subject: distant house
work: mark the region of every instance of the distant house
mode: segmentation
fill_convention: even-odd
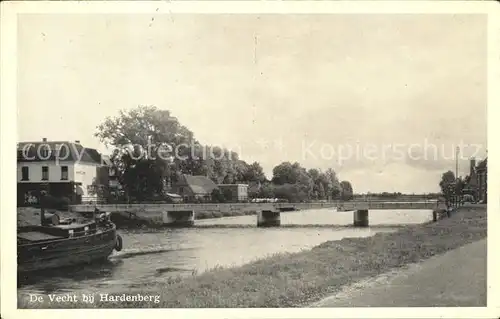
[[[470,159],[470,171],[467,183],[464,189],[464,193],[472,195],[474,199],[480,202],[487,200],[487,157],[477,165],[475,159]]]
[[[66,197],[73,203],[81,203],[84,199],[88,200],[97,199],[97,195],[94,191],[96,185],[107,183],[108,169],[99,152],[95,149],[83,147],[79,141],[72,142],[64,141],[48,141],[44,137],[43,141],[17,143],[17,183],[18,205],[37,204],[41,189],[55,197]]]
[[[230,198],[225,199],[234,202],[244,201],[248,200],[248,191],[249,185],[245,184],[219,184],[218,186],[221,191],[225,194],[230,194]]]
[[[205,176],[197,176],[181,174],[177,181],[172,184],[171,192],[178,194],[183,197],[185,202],[200,200],[206,201],[210,201],[213,190],[218,188],[216,184],[212,180]]]

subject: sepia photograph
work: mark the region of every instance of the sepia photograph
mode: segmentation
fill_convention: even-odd
[[[6,193],[2,192],[2,219],[7,213],[13,224],[2,221],[2,251],[8,249],[13,269],[6,274],[2,252],[2,279],[8,276],[15,286],[10,293],[15,309],[38,309],[173,308],[335,308],[492,307],[487,253],[488,197],[498,207],[498,193],[488,195],[488,141],[495,137],[488,135],[489,99],[489,15],[478,11],[440,12],[375,10],[307,12],[246,5],[231,12],[199,4],[205,11],[188,10],[196,5],[147,5],[113,11],[111,0],[102,6],[68,1],[65,6],[32,6],[9,21],[15,42],[11,103],[2,103],[2,112],[10,109],[13,132],[2,131],[2,149],[16,147],[2,165],[2,190],[10,190],[8,210]],[[16,242],[4,229],[15,229]]]

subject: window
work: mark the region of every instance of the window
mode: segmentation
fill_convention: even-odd
[[[68,166],[61,166],[61,180],[68,180]]]
[[[26,181],[29,180],[29,167],[22,167],[22,180]]]
[[[47,166],[43,166],[42,169],[42,180],[48,180],[49,178],[49,167]]]

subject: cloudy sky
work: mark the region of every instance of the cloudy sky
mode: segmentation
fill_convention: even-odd
[[[86,146],[108,152],[93,135],[96,127],[107,116],[116,116],[119,110],[150,104],[169,110],[205,144],[226,146],[239,152],[245,161],[259,161],[269,176],[273,167],[283,161],[298,161],[308,168],[334,168],[342,179],[350,180],[357,192],[377,191],[427,192],[437,190],[440,176],[444,170],[455,169],[454,148],[461,145],[460,175],[468,173],[468,156],[485,157],[486,148],[486,19],[477,15],[225,15],[26,15],[20,18],[18,28],[18,140],[23,141],[41,140],[44,136],[51,140],[79,140]]]

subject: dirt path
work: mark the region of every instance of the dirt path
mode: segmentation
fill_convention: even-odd
[[[486,307],[486,258],[487,254],[486,247],[486,238],[448,252],[444,254],[427,260],[421,263],[412,265],[408,268],[392,274],[381,276],[371,281],[366,281],[353,287],[349,287],[341,292],[312,305],[312,307],[446,307]]]

